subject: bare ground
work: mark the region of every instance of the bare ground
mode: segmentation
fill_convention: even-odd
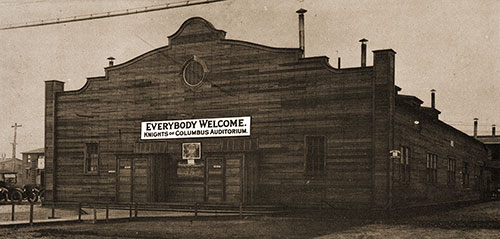
[[[94,225],[88,222],[59,224],[37,225],[30,227],[0,228],[0,235],[4,235],[8,238],[138,238],[357,238],[496,238],[500,238],[500,202],[495,201],[452,210],[437,212],[429,212],[421,216],[400,215],[396,218],[388,219],[334,216],[326,217],[301,216],[301,215],[269,217],[253,217],[242,220],[237,217],[215,217],[199,218],[195,220],[191,217],[145,218],[134,221],[123,220],[108,223],[100,222]]]

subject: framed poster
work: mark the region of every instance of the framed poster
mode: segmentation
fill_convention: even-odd
[[[182,146],[182,159],[186,160],[190,160],[201,159],[201,143],[183,143]]]

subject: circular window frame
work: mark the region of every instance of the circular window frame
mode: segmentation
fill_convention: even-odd
[[[185,63],[182,70],[182,78],[185,84],[190,87],[192,88],[200,86],[204,81],[208,72],[208,69],[204,61],[198,57],[197,56],[193,56],[192,58],[185,62]],[[194,64],[192,63],[196,63],[200,64],[203,70],[202,74],[198,82],[195,84],[190,83],[186,77],[186,71],[191,64]]]

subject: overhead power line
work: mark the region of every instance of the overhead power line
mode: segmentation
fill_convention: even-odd
[[[6,30],[22,28],[34,27],[39,26],[59,24],[72,22],[92,20],[96,19],[114,17],[136,14],[164,10],[168,9],[184,7],[196,5],[207,4],[216,2],[227,1],[225,0],[191,0],[187,1],[182,1],[174,2],[158,5],[136,8],[114,11],[104,12],[84,15],[68,17],[52,19],[34,21],[4,25],[0,26],[0,30]]]

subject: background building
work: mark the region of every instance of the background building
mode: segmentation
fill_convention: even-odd
[[[43,147],[25,152],[22,152],[22,158],[25,171],[24,174],[24,178],[25,184],[33,184],[40,185],[43,187],[45,186],[44,165],[44,155],[45,151]]]
[[[46,81],[45,142],[47,201],[72,201],[216,203],[271,204],[298,207],[366,208],[383,209],[474,200],[479,200],[483,186],[481,166],[488,155],[482,143],[439,120],[437,108],[422,107],[419,98],[399,94],[394,78],[395,52],[391,49],[373,51],[373,66],[366,66],[366,43],[362,40],[361,67],[345,68],[329,66],[327,57],[304,57],[303,8],[299,12],[300,48],[274,48],[243,41],[225,39],[225,33],[202,18],[189,18],[170,38],[167,46],[153,50],[121,64],[107,66],[105,76],[89,78],[84,87],[75,91],[64,91],[64,82]]]

